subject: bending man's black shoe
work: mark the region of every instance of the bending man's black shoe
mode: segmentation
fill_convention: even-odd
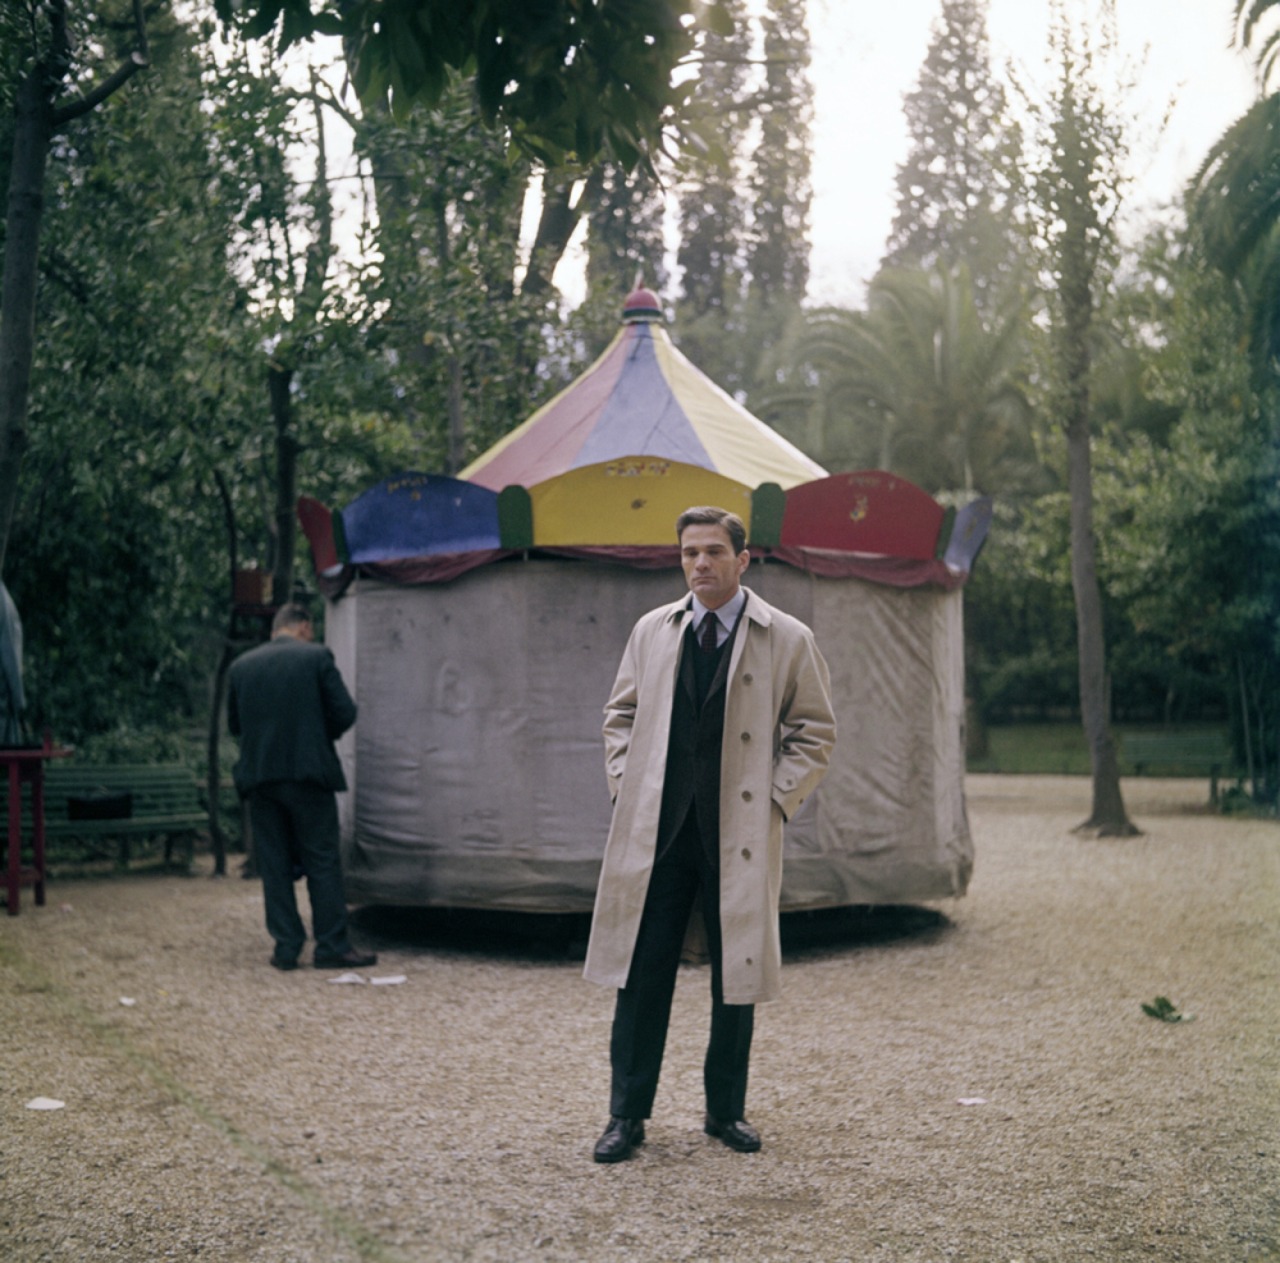
[[[724,1144],[738,1152],[746,1153],[759,1151],[762,1143],[758,1131],[744,1120],[721,1121],[708,1114],[705,1119],[704,1130],[707,1135],[721,1140]]]
[[[377,955],[373,953],[362,953],[353,949],[345,953],[339,954],[316,954],[313,963],[316,969],[348,969],[370,967],[377,963]]]
[[[611,1118],[608,1126],[596,1144],[593,1155],[596,1162],[612,1163],[624,1160],[632,1154],[634,1147],[642,1143],[644,1139],[644,1121],[615,1117]]]

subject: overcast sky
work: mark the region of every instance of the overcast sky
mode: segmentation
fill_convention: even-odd
[[[812,302],[858,305],[882,255],[894,212],[896,171],[908,148],[902,97],[915,86],[942,0],[808,0],[815,106],[812,145],[811,278],[808,296]],[[1231,48],[1233,0],[1115,0],[1119,40],[1129,60],[1141,69],[1131,106],[1142,118],[1134,138],[1132,172],[1136,182],[1129,199],[1129,231],[1176,198],[1213,143],[1257,96],[1252,54]],[[1010,63],[1024,83],[1048,83],[1047,32],[1052,0],[988,0],[988,27],[993,65],[999,73]],[[572,304],[581,300],[583,287],[581,251],[571,248],[555,279]],[[331,159],[354,174],[346,130],[331,120]],[[340,190],[344,222],[358,221],[358,185],[346,182]],[[1072,12],[1096,13],[1096,0],[1064,0]],[[1158,128],[1173,101],[1167,127]]]
[[[811,300],[852,305],[860,302],[865,284],[878,265],[893,216],[895,172],[908,147],[901,99],[916,83],[942,0],[889,0],[885,5],[852,0],[808,0],[815,94],[813,176]],[[1133,217],[1173,199],[1218,137],[1251,104],[1256,92],[1251,56],[1231,48],[1233,0],[1116,0],[1118,36],[1124,52],[1141,70],[1134,107],[1141,115],[1132,170],[1137,181],[1130,202]],[[1011,61],[1024,81],[1047,82],[1045,46],[1051,0],[990,0],[988,26],[993,64],[998,68]],[[1171,100],[1175,103],[1166,129],[1157,128]]]

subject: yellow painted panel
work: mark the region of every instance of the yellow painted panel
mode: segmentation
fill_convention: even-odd
[[[750,532],[751,490],[742,484],[701,467],[644,456],[622,458],[570,471],[530,488],[535,546],[676,545],[675,522],[683,510],[694,505],[717,505],[740,515]]]

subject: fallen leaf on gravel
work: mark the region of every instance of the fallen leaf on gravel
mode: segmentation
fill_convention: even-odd
[[[26,1109],[45,1111],[56,1110],[64,1108],[65,1102],[55,1099],[41,1096],[34,1098],[26,1103]]]
[[[348,972],[328,979],[329,983],[346,984],[362,984],[366,982],[365,978],[359,974]]]
[[[137,1003],[136,999],[131,997],[120,997],[120,1005],[127,1007],[134,1007]]]
[[[401,984],[406,981],[406,976],[401,974],[377,977],[372,977],[368,980],[374,985],[392,985]]]
[[[1175,1005],[1165,996],[1157,996],[1151,1004],[1143,1003],[1141,1007],[1144,1013],[1157,1020],[1170,1023],[1194,1021],[1194,1015],[1181,1013]]]
[[[988,1103],[985,1098],[977,1097],[963,1097],[957,1099],[957,1104],[964,1106],[977,1106],[984,1105]]]

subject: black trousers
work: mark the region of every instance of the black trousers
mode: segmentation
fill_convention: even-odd
[[[611,1037],[611,1115],[639,1120],[650,1117],[660,1072],[681,951],[694,899],[700,897],[711,957],[711,1031],[703,1070],[707,1111],[722,1122],[743,1119],[755,1006],[723,1003],[718,866],[700,837],[692,807],[679,833],[654,864],[626,988],[618,991]]]
[[[333,792],[315,785],[295,782],[275,782],[251,789],[248,797],[256,860],[263,884],[267,928],[276,945],[275,954],[284,960],[298,957],[307,935],[297,908],[293,871],[294,857],[300,857],[308,886],[316,948],[321,955],[341,955],[351,950],[339,847],[338,815]]]

